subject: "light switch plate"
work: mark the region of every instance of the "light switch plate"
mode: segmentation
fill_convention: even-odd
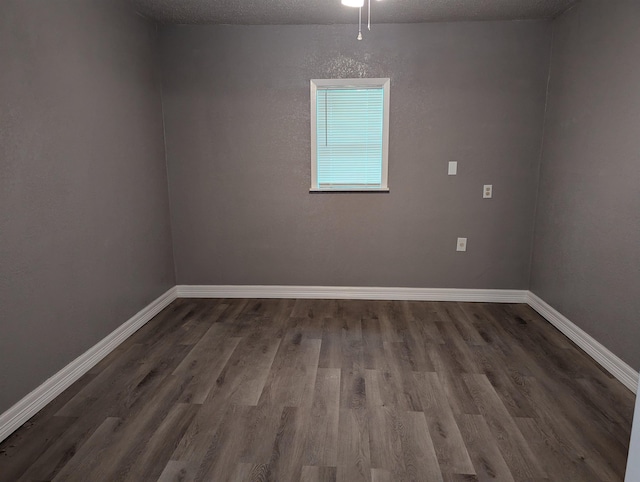
[[[466,251],[467,245],[467,238],[465,237],[459,237],[461,238],[457,238],[457,251]]]
[[[448,166],[448,175],[456,175],[457,173],[457,161],[449,161]]]

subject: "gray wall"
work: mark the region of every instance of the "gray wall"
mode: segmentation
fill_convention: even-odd
[[[174,284],[159,79],[154,56],[157,34],[154,26],[116,2],[4,0],[0,4],[0,408],[0,414],[66,364],[77,357]]]
[[[361,43],[356,40],[356,26],[172,26],[161,29],[162,74],[172,218],[178,284],[256,284],[502,288],[528,288],[534,207],[550,45],[550,22],[487,22],[483,23],[376,25]],[[309,78],[391,77],[389,194],[310,194]],[[455,253],[456,237],[469,237],[467,253]],[[448,160],[459,160],[459,176],[446,176]],[[482,184],[494,184],[494,199],[482,201]]]
[[[534,292],[636,369],[640,369],[640,226],[640,49],[640,1],[584,1],[555,21],[550,83],[536,223],[531,288]]]

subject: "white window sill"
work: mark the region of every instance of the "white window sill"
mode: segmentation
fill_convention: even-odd
[[[312,188],[308,191],[311,193],[386,193],[390,192],[389,188],[336,188],[330,189],[322,188]]]

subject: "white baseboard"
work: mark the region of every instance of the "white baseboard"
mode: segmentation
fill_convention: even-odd
[[[639,373],[618,357],[595,339],[572,322],[551,306],[529,290],[527,299],[527,303],[542,316],[608,371],[617,379],[634,393],[637,393],[638,387],[638,379]]]
[[[593,358],[631,391],[637,394],[638,384],[638,372],[536,295],[525,290],[442,289],[420,288],[344,287],[310,286],[179,285],[170,289],[98,343],[38,387],[0,416],[0,443],[25,422],[77,380],[163,309],[178,297],[189,298],[272,298],[393,300],[513,303],[527,303],[553,325]]]
[[[177,298],[177,289],[173,287],[151,303],[91,348],[66,366],[6,411],[0,415],[0,443],[13,432],[88,371],[129,337]]]
[[[177,285],[177,296],[187,298],[270,298],[339,299],[394,300],[438,301],[513,303],[527,303],[601,365],[630,390],[636,393],[638,388],[638,373],[613,353],[533,293],[526,290],[454,289],[426,288],[344,287],[314,286],[223,285]]]
[[[303,299],[341,299],[386,300],[438,301],[515,303],[526,303],[528,291],[524,290],[461,289],[419,288],[371,287],[296,286],[239,285],[177,285],[177,297],[192,298],[280,298]]]

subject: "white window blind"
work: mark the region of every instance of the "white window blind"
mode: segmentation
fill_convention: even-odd
[[[312,81],[312,190],[335,191],[354,190],[387,190],[388,91],[388,79],[345,79],[338,81]]]

